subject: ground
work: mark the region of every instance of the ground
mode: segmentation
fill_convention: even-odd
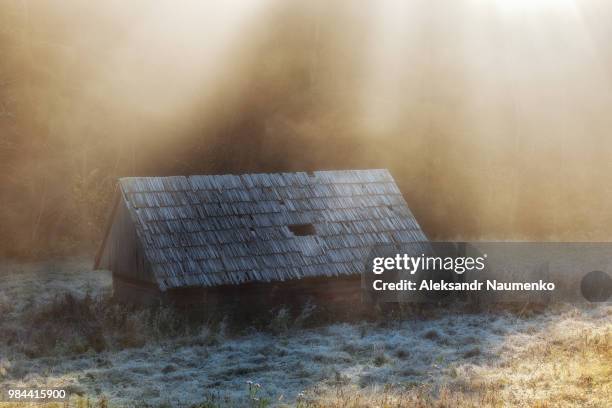
[[[73,404],[101,406],[221,406],[438,406],[570,406],[607,407],[612,400],[612,309],[609,305],[589,306],[557,305],[537,314],[529,310],[469,313],[450,310],[439,310],[426,317],[417,316],[400,319],[380,317],[377,321],[342,323],[306,328],[290,324],[283,330],[244,329],[238,334],[228,334],[222,324],[170,336],[155,336],[130,342],[108,341],[95,351],[97,342],[85,342],[75,349],[75,333],[64,334],[68,347],[56,341],[52,348],[32,348],[30,341],[38,335],[34,322],[44,328],[42,337],[51,337],[53,322],[41,322],[41,317],[69,324],[45,305],[54,303],[66,293],[74,293],[74,299],[106,297],[112,288],[109,272],[91,270],[91,259],[84,257],[58,261],[24,264],[4,262],[0,269],[0,389],[11,387],[65,387],[74,395]],[[112,336],[100,328],[100,336]],[[32,333],[20,331],[26,325]]]

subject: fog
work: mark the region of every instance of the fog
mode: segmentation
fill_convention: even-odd
[[[612,43],[612,5],[602,0],[537,0],[391,1],[285,2],[278,0],[236,0],[220,2],[144,0],[94,2],[71,0],[5,0],[0,5],[0,250],[12,256],[44,256],[93,249],[101,237],[117,176],[204,174],[388,167],[426,233],[433,239],[610,240],[612,185]]]

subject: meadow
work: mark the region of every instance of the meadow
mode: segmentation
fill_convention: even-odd
[[[337,407],[566,407],[607,407],[612,399],[612,308],[608,305],[593,306],[553,305],[542,311],[531,307],[473,310],[461,305],[432,306],[418,310],[380,311],[369,316],[334,316],[313,303],[295,311],[282,307],[259,311],[257,316],[241,316],[235,311],[225,313],[175,309],[167,306],[139,308],[116,303],[111,296],[111,275],[105,271],[91,271],[90,259],[75,257],[53,262],[4,263],[0,273],[0,390],[12,387],[62,387],[72,395],[68,403],[48,403],[50,407]],[[0,407],[23,407],[29,404],[4,403]]]

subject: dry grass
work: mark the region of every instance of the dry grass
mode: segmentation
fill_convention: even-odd
[[[93,297],[88,294],[83,297],[77,297],[70,293],[63,293],[44,303],[33,303],[12,319],[7,319],[0,324],[3,335],[0,341],[0,345],[24,354],[30,358],[49,356],[65,356],[90,352],[101,352],[107,350],[116,350],[132,347],[141,347],[151,340],[155,341],[187,334],[200,327],[192,327],[184,315],[169,307],[143,308],[128,307],[115,302],[109,295]]]
[[[559,406],[608,407],[612,401],[612,333],[609,326],[595,331],[582,330],[570,336],[557,332],[552,332],[550,338],[537,343],[496,372],[490,372],[489,377],[504,385],[504,395],[506,402],[519,406],[555,407]]]
[[[470,374],[466,371],[444,385],[436,387],[428,385],[409,386],[394,384],[382,385],[360,389],[354,385],[341,385],[331,388],[315,388],[299,396],[295,404],[285,405],[277,400],[275,405],[305,408],[364,408],[368,407],[395,408],[456,407],[460,408],[477,407],[531,407],[535,408],[558,407],[607,407],[612,399],[612,334],[610,326],[595,330],[578,330],[568,333],[558,328],[548,333],[548,337],[526,348],[523,352],[495,365],[484,367]],[[74,407],[83,408],[104,408],[108,406],[107,400],[89,400],[80,397],[69,404],[58,403],[30,406],[54,408]],[[194,407],[213,408],[234,406],[215,400],[208,400]],[[25,408],[27,404],[0,404],[0,408]],[[133,406],[146,406],[142,403]]]
[[[608,407],[612,401],[612,332],[609,326],[596,330],[580,330],[569,335],[558,332],[529,347],[523,352],[494,366],[485,367],[472,374],[465,373],[437,389],[429,386],[403,387],[396,384],[362,390],[352,387],[340,387],[320,393],[316,389],[303,396],[298,402],[298,406],[312,408],[349,408],[374,407],[389,408],[412,407],[531,407],[535,408],[558,407]]]

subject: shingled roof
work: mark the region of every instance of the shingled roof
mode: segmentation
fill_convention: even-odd
[[[319,171],[312,173],[298,173],[121,178],[119,182],[121,197],[128,209],[156,281],[161,290],[178,287],[232,285],[250,282],[280,281],[310,277],[359,274],[372,247],[379,244],[401,244],[427,241],[426,238],[412,214],[388,170],[351,170],[347,171]]]

